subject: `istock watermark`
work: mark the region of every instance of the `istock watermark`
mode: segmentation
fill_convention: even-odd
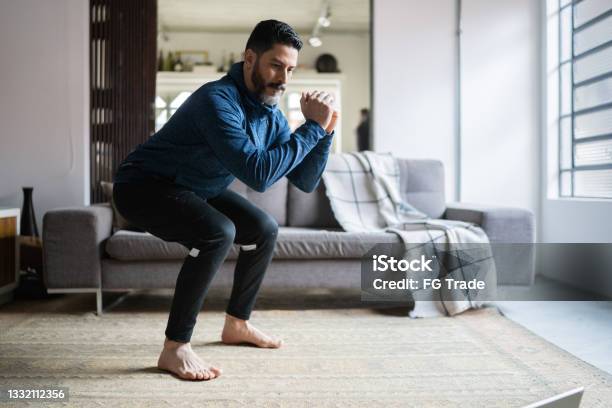
[[[441,244],[430,242],[419,244],[377,244],[361,258],[361,297],[363,301],[375,301],[410,302],[418,300],[516,301],[551,300],[609,300],[612,295],[612,244],[534,243],[484,243],[480,244],[446,243]],[[564,286],[570,286],[572,290],[563,290]]]
[[[434,259],[428,259],[423,255],[418,259],[409,260],[403,259],[397,260],[394,256],[380,255],[372,255],[373,261],[372,271],[379,271],[383,272],[388,270],[395,271],[432,271],[431,264]]]
[[[368,254],[370,262],[362,262],[362,300],[399,301],[403,302],[420,298],[427,299],[468,299],[481,297],[489,284],[492,290],[496,288],[495,267],[489,247],[480,245],[460,249],[455,244],[451,249],[431,243],[409,247],[398,244],[384,244],[375,246]]]

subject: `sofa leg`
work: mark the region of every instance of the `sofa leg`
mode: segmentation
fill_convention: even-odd
[[[128,295],[132,293],[132,290],[128,290],[117,293],[110,292],[106,292],[106,302],[104,302],[104,298],[105,294],[101,289],[96,289],[96,315],[101,316],[105,311],[109,311],[123,301]]]
[[[96,291],[96,313],[99,317],[100,316],[103,314],[103,300],[102,291],[103,290],[99,289],[97,290]]]

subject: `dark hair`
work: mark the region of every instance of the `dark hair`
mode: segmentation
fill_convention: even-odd
[[[286,23],[276,20],[265,20],[259,22],[255,27],[249,37],[245,49],[252,49],[258,56],[272,48],[277,43],[291,46],[299,51],[302,47],[303,43],[296,32]]]

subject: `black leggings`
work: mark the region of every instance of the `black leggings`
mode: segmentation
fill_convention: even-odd
[[[153,179],[149,181],[128,183],[114,183],[113,197],[116,208],[126,219],[138,227],[166,241],[181,243],[190,250],[179,273],[165,334],[168,339],[180,342],[189,342],[200,310],[213,277],[224,261],[233,243],[241,245],[236,265],[231,296],[226,310],[227,314],[248,321],[266,269],[271,260],[279,227],[274,218],[251,203],[244,197],[230,190],[226,190],[216,197],[204,200],[188,189],[162,179]]]

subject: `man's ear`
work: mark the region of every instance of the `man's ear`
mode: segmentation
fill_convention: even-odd
[[[247,68],[251,69],[254,65],[257,57],[256,53],[252,50],[248,48],[245,52],[244,59],[245,64]]]

